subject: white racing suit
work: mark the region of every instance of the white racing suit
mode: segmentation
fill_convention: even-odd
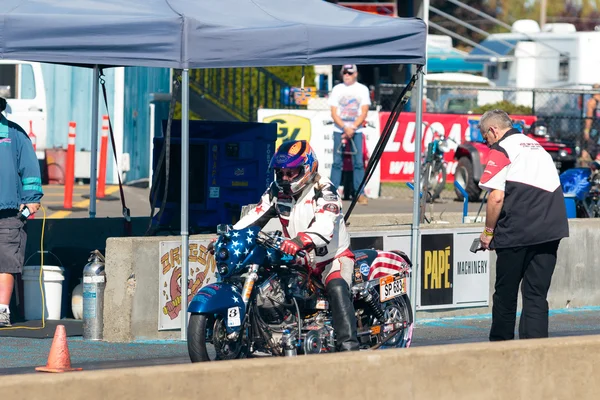
[[[275,182],[266,190],[257,206],[232,227],[237,230],[253,225],[263,227],[273,218],[279,218],[284,235],[290,239],[301,233],[308,235],[316,248],[309,253],[315,260],[310,263],[314,272],[321,274],[321,279],[327,291],[333,316],[333,323],[336,334],[338,351],[359,349],[356,337],[356,322],[349,289],[351,285],[354,266],[354,256],[350,248],[350,238],[346,228],[342,212],[342,203],[336,189],[328,178],[319,176],[317,181],[310,184],[299,194],[294,197],[281,194]]]

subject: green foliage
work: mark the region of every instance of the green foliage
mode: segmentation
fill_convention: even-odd
[[[533,113],[532,108],[527,106],[517,105],[504,100],[499,102],[487,104],[476,108],[473,111],[474,114],[482,114],[489,110],[498,109],[502,110],[506,112],[510,115],[512,114],[523,115],[532,115]]]
[[[175,105],[175,110],[173,115],[173,119],[176,120],[176,119],[181,120],[182,118],[182,106],[180,102],[176,102]],[[189,119],[192,120],[202,120],[202,119],[199,115],[195,113],[190,108],[189,113]]]
[[[278,108],[283,106],[281,96],[281,88],[288,86],[300,86],[302,71],[302,67],[270,67],[265,69],[259,68],[235,68],[192,70],[190,74],[191,88],[241,120],[255,121],[258,108]],[[313,67],[305,67],[305,86],[314,86],[315,73]]]
[[[288,67],[267,67],[266,69],[280,79],[286,82],[291,86],[300,86],[301,82],[302,72],[302,67],[292,66]],[[304,82],[305,86],[314,86],[315,80],[316,75],[314,71],[314,67],[310,66],[306,66],[304,69],[305,80]]]

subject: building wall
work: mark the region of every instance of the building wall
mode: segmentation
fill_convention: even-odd
[[[128,67],[126,68],[108,68],[103,71],[107,94],[109,114],[112,122],[118,154],[125,152],[130,154],[129,161],[130,171],[122,176],[125,182],[149,176],[149,98],[150,92],[169,92],[170,85],[169,78],[170,70],[165,68]],[[47,148],[60,147],[67,149],[68,123],[73,120],[77,124],[76,151],[91,151],[92,94],[93,69],[50,64],[41,64],[45,82],[48,112],[47,127]],[[116,169],[109,138],[107,166],[107,184],[117,184]],[[107,111],[100,86],[98,128],[101,133],[102,117]],[[124,79],[119,78],[124,73]]]

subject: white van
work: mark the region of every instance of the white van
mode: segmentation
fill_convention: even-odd
[[[6,98],[8,105],[4,113],[7,118],[21,126],[28,135],[35,134],[37,155],[38,159],[43,159],[46,146],[47,130],[47,109],[45,88],[41,65],[35,62],[4,60],[0,60],[0,97]]]

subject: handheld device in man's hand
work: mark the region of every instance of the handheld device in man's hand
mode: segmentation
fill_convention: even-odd
[[[481,246],[481,242],[479,238],[475,238],[470,248],[470,250],[472,253],[476,253],[477,251],[484,250]]]
[[[31,213],[28,207],[24,207],[23,210],[21,210],[19,214],[19,218],[23,221],[26,221],[27,219],[31,214]]]

